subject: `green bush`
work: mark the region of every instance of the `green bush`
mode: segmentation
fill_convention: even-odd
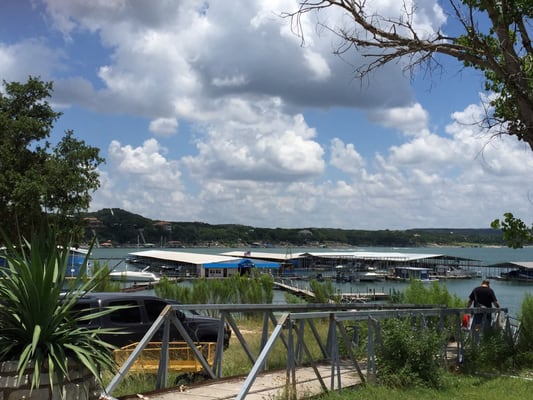
[[[517,347],[520,352],[533,352],[533,295],[526,293],[523,300],[521,304],[521,309],[519,314],[520,326],[520,331],[519,331]]]
[[[311,290],[315,296],[315,303],[328,303],[331,301],[337,303],[341,302],[339,296],[336,292],[335,288],[331,281],[320,282],[316,279],[312,279],[309,283],[310,292]]]
[[[511,371],[516,368],[516,357],[517,353],[512,339],[505,334],[502,330],[496,327],[488,327],[479,333],[479,340],[474,340],[471,334],[465,344],[464,362],[461,367],[462,371],[468,373],[490,373]]]
[[[530,294],[526,294],[521,304],[521,309],[519,313],[520,326],[518,336],[516,340],[513,336],[513,332],[503,329],[492,327],[482,332],[479,339],[479,344],[471,340],[467,343],[465,350],[465,362],[462,368],[465,372],[475,373],[484,372],[514,372],[522,368],[530,368],[533,364],[533,296]]]
[[[285,302],[288,304],[306,304],[307,302],[306,300],[291,293],[287,292],[285,292],[284,295]]]
[[[421,321],[414,318],[397,318],[383,321],[381,325],[381,341],[376,350],[376,361],[379,381],[388,386],[395,387],[426,386],[435,388],[442,385],[444,373],[442,366],[442,348],[444,339],[437,329],[432,329],[428,327],[422,327]]]
[[[404,304],[440,305],[452,308],[459,307],[464,307],[464,300],[455,294],[452,296],[449,292],[445,284],[437,281],[433,282],[429,285],[422,283],[421,281],[411,280],[410,285],[405,290],[401,298],[401,302]]]

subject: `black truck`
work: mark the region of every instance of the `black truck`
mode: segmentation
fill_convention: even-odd
[[[101,339],[117,347],[122,347],[141,340],[165,307],[170,304],[180,304],[174,301],[163,299],[155,296],[133,293],[111,292],[94,292],[80,297],[73,310],[73,316],[86,315],[105,310],[110,307],[121,307],[111,312],[88,321],[78,322],[82,326],[89,328],[99,327],[104,328],[111,328],[121,333],[108,333],[101,335]],[[194,311],[184,310],[177,310],[176,315],[193,341],[198,342],[217,342],[220,320],[200,315]],[[171,324],[170,335],[170,341],[178,341],[183,340],[175,327]],[[231,330],[227,324],[224,327],[224,348],[228,347],[231,334]],[[162,328],[152,337],[152,341],[162,341]]]

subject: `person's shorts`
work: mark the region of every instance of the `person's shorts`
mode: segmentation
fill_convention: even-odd
[[[482,324],[483,320],[484,315],[485,317],[485,322],[489,323],[490,325],[491,318],[491,314],[489,313],[485,314],[477,313],[479,314],[474,314],[473,320],[473,324],[480,325],[478,324]]]

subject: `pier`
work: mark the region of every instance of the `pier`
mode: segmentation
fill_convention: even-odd
[[[390,295],[383,292],[377,292],[371,289],[366,292],[348,293],[336,293],[336,295],[340,297],[340,303],[366,303],[372,301],[384,301],[389,299]],[[303,289],[280,281],[275,281],[274,284],[275,288],[288,292],[296,296],[312,302],[316,299],[315,293],[307,289]]]

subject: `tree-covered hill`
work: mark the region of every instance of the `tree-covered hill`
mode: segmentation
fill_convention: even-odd
[[[330,246],[334,245],[359,246],[409,247],[439,245],[504,245],[499,230],[489,229],[452,229],[448,228],[393,230],[366,230],[304,227],[296,229],[280,228],[264,228],[235,224],[213,225],[201,222],[177,222],[154,220],[116,208],[107,208],[96,212],[88,213],[84,215],[87,226],[86,233],[86,241],[96,236],[100,244],[107,242],[114,246],[122,246],[153,245],[159,247],[221,246],[240,247]]]

